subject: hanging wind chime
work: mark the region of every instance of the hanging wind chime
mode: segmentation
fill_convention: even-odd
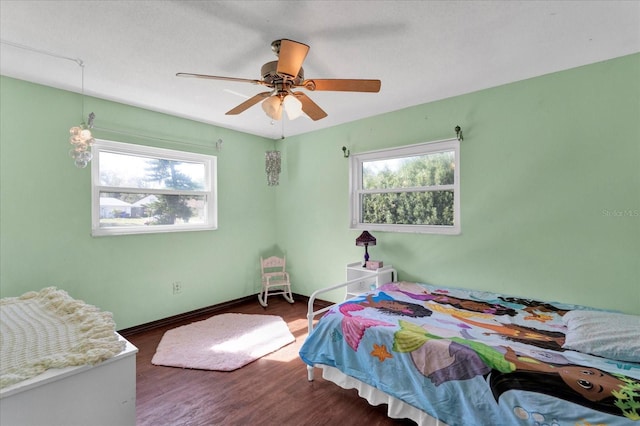
[[[91,151],[91,147],[95,141],[90,130],[93,126],[93,122],[95,115],[93,112],[89,114],[87,123],[84,122],[84,65],[82,61],[78,60],[78,63],[82,71],[82,84],[81,88],[82,104],[82,123],[78,126],[74,126],[70,128],[70,142],[73,146],[69,152],[70,156],[74,159],[75,166],[79,168],[86,168],[89,163],[92,159],[93,155]]]

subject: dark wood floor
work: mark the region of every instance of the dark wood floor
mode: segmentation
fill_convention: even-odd
[[[140,349],[137,355],[137,425],[153,426],[168,425],[320,425],[334,424],[342,426],[355,425],[416,425],[408,420],[391,420],[386,415],[386,405],[372,407],[353,390],[345,390],[319,377],[321,372],[316,369],[316,379],[312,382],[307,381],[306,366],[299,358],[298,351],[307,334],[306,301],[299,301],[291,305],[279,297],[269,298],[269,307],[264,309],[255,301],[227,308],[217,313],[233,312],[249,314],[268,314],[282,316],[297,341],[246,366],[232,372],[222,372],[184,369],[151,365],[151,360],[158,344],[165,331],[174,327],[210,317],[210,314],[154,329],[126,335],[127,339]]]

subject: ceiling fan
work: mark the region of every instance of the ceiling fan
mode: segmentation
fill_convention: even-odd
[[[280,120],[283,108],[290,119],[298,118],[304,112],[314,121],[327,117],[327,113],[314,102],[304,92],[293,92],[293,88],[304,88],[311,91],[340,91],[363,92],[379,92],[381,85],[380,80],[362,79],[313,79],[305,80],[302,65],[310,48],[308,45],[288,39],[274,40],[271,44],[273,52],[278,56],[278,60],[264,64],[261,69],[262,79],[258,80],[188,73],[177,73],[176,76],[251,83],[266,86],[273,90],[259,93],[227,112],[226,115],[238,115],[252,106],[262,101],[262,106],[267,115],[274,120]]]

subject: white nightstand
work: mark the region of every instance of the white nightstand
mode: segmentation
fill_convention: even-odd
[[[362,266],[364,262],[359,262],[347,264],[346,269],[346,280],[349,281],[362,278],[360,281],[347,285],[346,290],[345,300],[371,290],[389,282],[395,281],[397,279],[396,272],[391,265],[386,265],[381,268],[374,270],[368,269]],[[382,273],[376,277],[377,273]]]

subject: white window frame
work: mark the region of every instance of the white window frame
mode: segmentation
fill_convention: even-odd
[[[350,155],[349,177],[350,181],[350,229],[356,229],[378,231],[441,234],[457,235],[461,233],[460,210],[460,141],[456,138],[423,143],[354,154]],[[362,223],[361,200],[363,194],[398,192],[406,192],[407,190],[414,191],[437,191],[450,190],[454,192],[454,225],[416,225],[394,224],[378,224]],[[440,152],[449,152],[454,151],[454,183],[450,185],[442,185],[426,187],[364,190],[362,180],[363,162],[391,159],[432,154]]]
[[[93,158],[91,162],[92,206],[92,236],[104,236],[194,231],[211,230],[217,230],[217,157],[203,154],[112,141],[96,139],[92,147]],[[107,227],[100,227],[100,192],[121,192],[203,196],[205,200],[205,223],[191,224],[169,225]],[[126,187],[117,187],[101,185],[99,173],[100,152],[108,152],[125,155],[135,155],[170,160],[191,162],[203,164],[205,168],[205,188],[201,190],[145,189]]]

